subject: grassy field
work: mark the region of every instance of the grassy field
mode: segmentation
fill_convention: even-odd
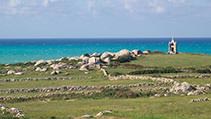
[[[190,103],[190,99],[201,97],[210,97],[211,95],[203,95],[205,96],[200,96],[178,97],[172,97],[152,98],[148,98],[126,99],[99,99],[95,100],[91,99],[73,100],[59,101],[51,101],[47,102],[45,101],[27,102],[21,103],[9,104],[9,106],[18,107],[26,111],[26,114],[33,119],[41,118],[42,119],[49,119],[52,117],[56,117],[59,119],[68,119],[68,117],[79,117],[82,115],[87,114],[94,115],[101,111],[106,110],[112,110],[114,113],[105,118],[122,119],[200,119],[210,119],[211,113],[210,115],[211,102],[197,103]]]
[[[130,63],[133,64],[139,64],[145,67],[167,67],[169,66],[179,68],[196,67],[196,68],[206,66],[210,66],[211,64],[211,56],[205,55],[186,54],[171,55],[156,54],[154,55],[150,55],[142,57],[140,57],[136,60]]]
[[[48,99],[42,100],[27,101],[10,103],[8,102],[3,103],[11,107],[16,107],[22,109],[27,117],[31,119],[68,119],[80,117],[85,114],[96,115],[98,112],[106,110],[112,110],[113,113],[102,117],[102,119],[200,119],[210,119],[211,103],[210,101],[206,102],[190,103],[191,99],[208,97],[211,98],[211,94],[205,94],[207,95],[189,96],[172,96],[162,97],[146,96],[135,98],[119,98],[107,97],[95,99],[96,98],[76,98],[64,100],[63,99],[53,100]],[[119,85],[124,85],[128,86],[132,84],[144,83],[146,84],[150,83],[155,84],[157,83],[150,80],[123,80],[111,81],[106,78],[101,71],[95,70],[91,71],[86,74],[76,69],[68,69],[60,70],[62,73],[55,76],[50,75],[51,70],[44,72],[35,72],[33,66],[24,66],[23,69],[25,73],[19,76],[11,75],[0,75],[0,80],[11,79],[17,79],[21,80],[17,82],[0,82],[0,90],[8,90],[16,88],[18,89],[23,88],[42,88],[66,86],[96,86]],[[121,64],[117,66],[109,66],[106,70],[111,74],[127,74],[131,72],[143,70],[160,70],[167,67],[172,67],[176,69],[193,68],[197,69],[206,68],[206,70],[211,70],[211,56],[205,55],[180,54],[176,55],[152,54],[139,57],[133,61]],[[191,84],[202,85],[211,84],[211,77],[203,77],[199,78],[189,77],[187,78],[174,78],[175,81],[182,82],[187,82]],[[188,72],[181,72],[177,73],[172,72],[168,73],[157,73],[137,74],[141,75],[166,77],[171,76],[190,76],[188,75],[195,76],[202,75],[202,73]],[[41,94],[37,92],[31,93],[6,93],[0,92],[0,96],[10,96],[14,97],[23,96],[33,96]],[[27,81],[20,81],[22,80],[26,78],[36,78],[41,79],[46,77],[55,78],[63,77],[70,78],[69,80],[47,80]],[[140,87],[134,90],[142,91],[145,90],[151,90],[157,86],[148,85],[150,86]],[[21,69],[21,66],[1,66],[2,71],[10,69]],[[210,75],[211,73],[205,73],[206,75]]]

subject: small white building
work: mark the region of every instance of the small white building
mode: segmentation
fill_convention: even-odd
[[[174,39],[173,37],[172,40],[169,42],[168,47],[168,54],[177,54],[177,44],[175,40]]]

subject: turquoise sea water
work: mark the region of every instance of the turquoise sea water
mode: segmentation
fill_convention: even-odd
[[[88,53],[101,52],[109,51],[114,52],[124,49],[133,50],[133,49],[148,50],[156,50],[160,51],[167,52],[168,47],[168,42],[172,38],[125,38],[113,39],[108,39],[0,39],[0,64],[24,62],[29,61],[43,59],[55,59],[63,57],[72,56],[78,56],[82,54]],[[207,54],[211,54],[211,38],[175,38],[178,43],[178,51],[181,52],[198,53]]]

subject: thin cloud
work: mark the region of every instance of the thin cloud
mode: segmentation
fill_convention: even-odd
[[[179,13],[184,14],[184,10],[190,9],[186,5],[187,2],[189,4],[194,3],[198,0],[143,0],[0,0],[0,14],[7,15],[23,15],[25,14],[30,15],[30,14],[34,15],[35,13],[46,14],[50,13],[55,15],[59,15],[62,12],[67,15],[78,15],[78,13],[83,14],[94,16],[101,14],[108,15],[112,15],[113,13],[124,14],[130,14],[140,16],[144,14],[164,14],[167,12],[171,12],[173,15],[175,11],[179,14]],[[180,5],[182,6],[180,8],[174,7]],[[198,9],[196,8],[190,8],[193,9]]]

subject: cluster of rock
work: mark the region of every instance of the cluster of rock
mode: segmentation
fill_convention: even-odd
[[[87,114],[80,117],[82,119],[87,119],[96,118],[100,118],[105,115],[112,114],[112,111],[110,110],[104,110],[106,111],[102,111],[96,114],[95,116]]]
[[[174,84],[170,90],[170,92],[174,93],[175,94],[185,94],[189,96],[191,95],[195,95],[206,94],[206,92],[208,92],[211,88],[211,86],[208,84],[204,86],[196,85],[192,85],[186,82],[180,83],[177,82],[175,83]]]
[[[7,75],[20,75],[25,74],[23,72],[19,71],[9,70],[7,73]]]
[[[110,52],[105,52],[101,54],[96,53],[92,54],[87,54],[80,56],[80,60],[82,60],[82,62],[80,62],[81,66],[79,70],[84,71],[88,71],[90,69],[94,68],[98,68],[100,69],[103,64],[103,66],[110,65],[112,61],[125,62],[127,62],[136,58],[136,57],[142,55],[140,54],[144,54],[139,50],[135,50],[131,51],[131,52],[125,49],[123,49],[118,52],[114,53]]]
[[[39,72],[46,72],[50,70],[52,72],[49,74],[54,75],[56,75],[61,73],[61,69],[75,69],[79,68],[80,71],[89,71],[89,70],[94,68],[101,69],[101,68],[111,64],[113,60],[114,61],[121,62],[126,62],[134,59],[138,56],[140,56],[143,54],[147,54],[151,52],[149,51],[145,51],[143,52],[139,50],[133,50],[131,51],[124,49],[118,52],[114,53],[110,52],[99,53],[87,54],[82,55],[79,57],[67,57],[56,60],[41,60],[29,62],[27,62],[31,65],[33,65],[34,71]],[[10,70],[7,70],[6,73],[6,75],[22,75],[27,72],[23,71]],[[70,63],[71,61],[75,62],[76,60],[76,64],[72,64]]]
[[[68,61],[77,61],[80,59],[78,58],[63,58],[55,61],[51,60],[44,61],[46,60],[41,60],[34,62],[34,68],[36,72],[45,72],[51,69],[52,70],[54,70],[49,74],[54,75],[56,75],[61,73],[61,71],[59,70],[64,69],[73,69],[78,67],[71,64],[69,64],[62,62],[64,59]]]
[[[193,99],[192,98],[191,102],[205,102],[210,101],[208,97],[203,98]]]
[[[16,108],[10,108],[4,105],[0,104],[0,111],[4,114],[11,114],[13,117],[18,118],[23,118],[24,116],[23,112],[21,112],[23,111]]]

